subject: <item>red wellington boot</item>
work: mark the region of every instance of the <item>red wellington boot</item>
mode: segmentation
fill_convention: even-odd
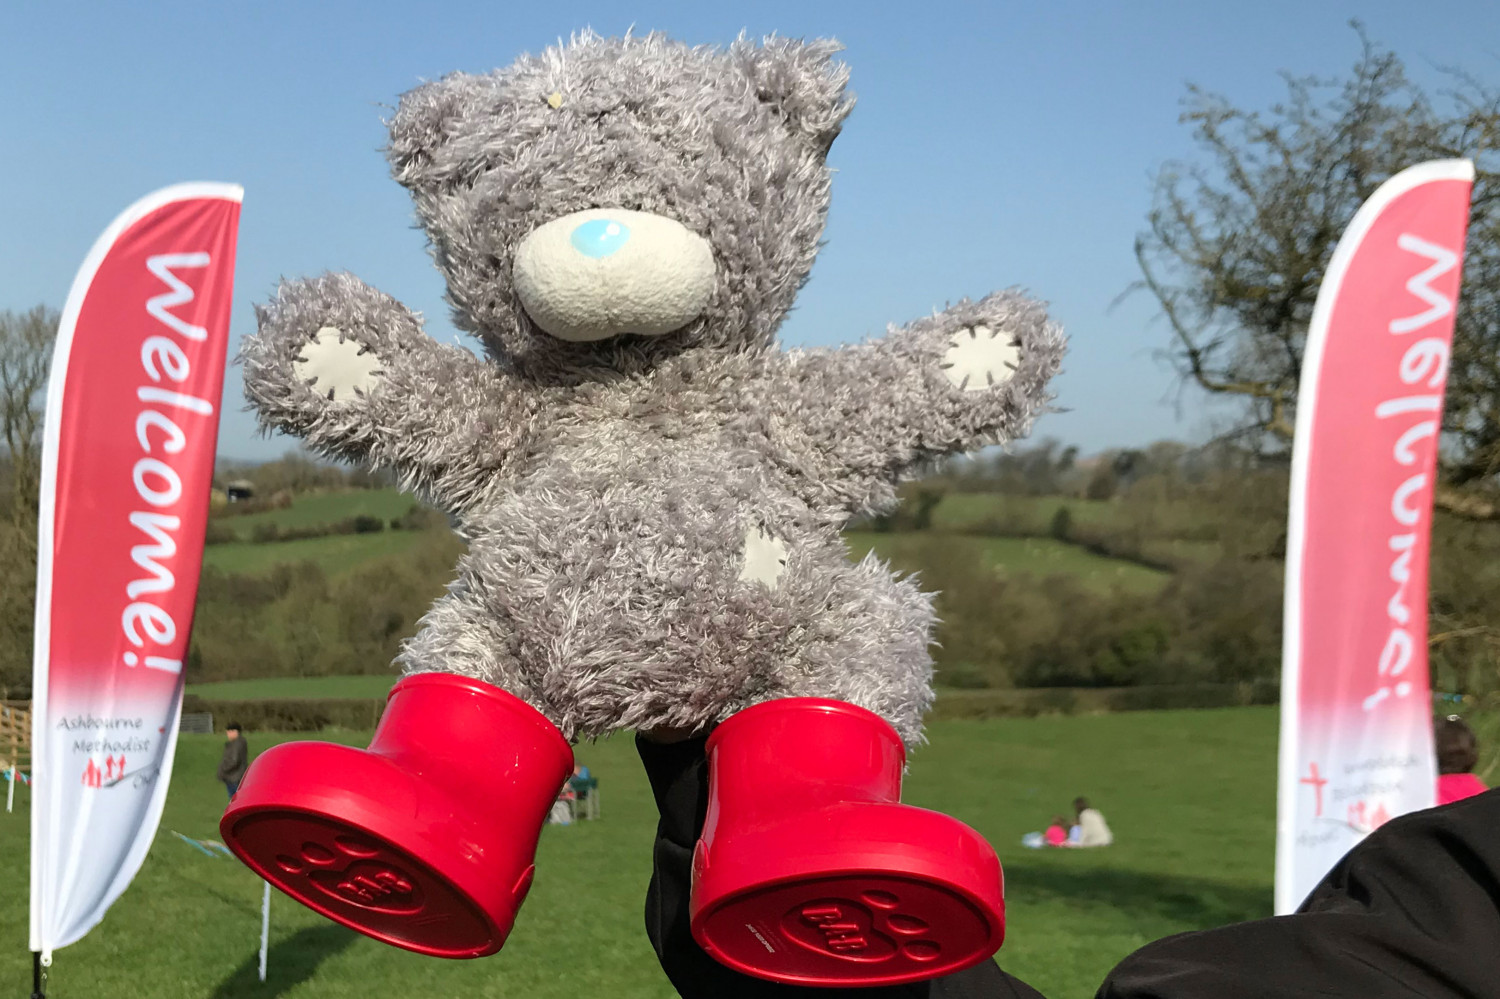
[[[837,987],[895,984],[953,973],[995,954],[1004,938],[1003,878],[995,852],[979,834],[950,816],[898,803],[906,752],[895,730],[877,715],[842,701],[793,698],[766,702],[740,712],[719,726],[708,741],[710,793],[705,829],[695,851],[691,912],[694,938],[719,962],[748,974],[782,983]]]
[[[523,701],[489,684],[446,674],[412,674],[396,683],[368,751],[320,742],[290,742],[266,750],[251,765],[220,825],[223,838],[238,857],[271,884],[321,914],[383,942],[423,954],[453,958],[479,957],[500,950],[531,884],[536,846],[544,820],[573,764],[572,751],[556,727]]]

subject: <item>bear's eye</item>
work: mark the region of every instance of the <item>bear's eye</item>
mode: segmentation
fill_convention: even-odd
[[[545,101],[549,107],[555,110],[559,109],[563,103],[563,96],[560,91],[555,91],[545,97]]]

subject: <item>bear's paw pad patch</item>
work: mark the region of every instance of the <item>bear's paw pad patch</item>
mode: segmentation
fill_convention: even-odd
[[[963,329],[951,336],[951,343],[940,366],[951,384],[966,392],[984,391],[1002,386],[1012,378],[1020,362],[1020,349],[1011,337],[993,331],[988,327],[981,325]]]
[[[378,385],[382,362],[374,352],[350,338],[334,327],[322,327],[303,347],[293,366],[295,376],[334,403],[349,401],[357,395],[367,395]]]

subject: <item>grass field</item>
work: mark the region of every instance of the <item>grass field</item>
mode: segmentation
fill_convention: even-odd
[[[1003,573],[1023,573],[1038,576],[1071,575],[1085,585],[1102,590],[1118,588],[1131,592],[1156,592],[1168,581],[1170,574],[1129,562],[1098,556],[1080,547],[1048,538],[1014,538],[971,536],[966,540],[982,551],[987,562]],[[886,533],[849,531],[843,535],[852,556],[857,559],[873,548],[877,554],[898,569],[910,571],[917,565],[907,556],[925,541],[919,533]]]
[[[187,693],[214,700],[384,698],[398,677],[393,666],[391,673],[371,675],[288,677],[227,681],[187,685]]]
[[[1274,710],[1252,709],[936,724],[929,745],[915,754],[905,800],[954,814],[990,837],[1006,866],[1009,930],[1000,963],[1054,999],[1090,997],[1107,970],[1129,951],[1166,934],[1270,914],[1274,806]],[[256,981],[260,882],[235,861],[205,857],[168,832],[214,838],[224,790],[212,779],[222,740],[190,735],[182,740],[161,830],[139,877],[90,936],[57,954],[49,994],[55,999],[91,996],[214,999],[267,999],[280,996],[367,999],[371,996],[560,997],[583,996],[670,999],[673,992],[658,969],[641,924],[655,817],[646,782],[627,736],[579,747],[578,756],[600,776],[604,821],[569,828],[547,827],[541,839],[536,883],[503,953],[472,963],[423,959],[350,933],[274,894],[268,982]],[[13,994],[24,994],[29,968],[26,941],[27,790],[21,790],[16,815],[0,815],[0,850],[11,862],[0,868],[0,979]],[[1083,793],[1106,812],[1118,845],[1099,851],[1028,851],[1018,841]],[[251,732],[251,751],[263,751],[275,738]],[[363,745],[364,732],[322,736]]]

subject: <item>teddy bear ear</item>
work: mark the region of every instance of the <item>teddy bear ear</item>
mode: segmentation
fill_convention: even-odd
[[[458,133],[460,124],[472,109],[483,102],[484,78],[462,73],[455,73],[412,89],[400,97],[395,113],[388,123],[390,141],[385,150],[395,179],[410,190],[422,187],[434,179],[436,172],[435,161],[440,150]]]
[[[826,153],[854,105],[854,96],[846,90],[849,77],[848,66],[832,58],[844,47],[830,38],[805,41],[772,36],[757,45],[742,37],[732,47],[737,61],[758,99],[777,108],[795,132],[808,138],[821,153]]]

